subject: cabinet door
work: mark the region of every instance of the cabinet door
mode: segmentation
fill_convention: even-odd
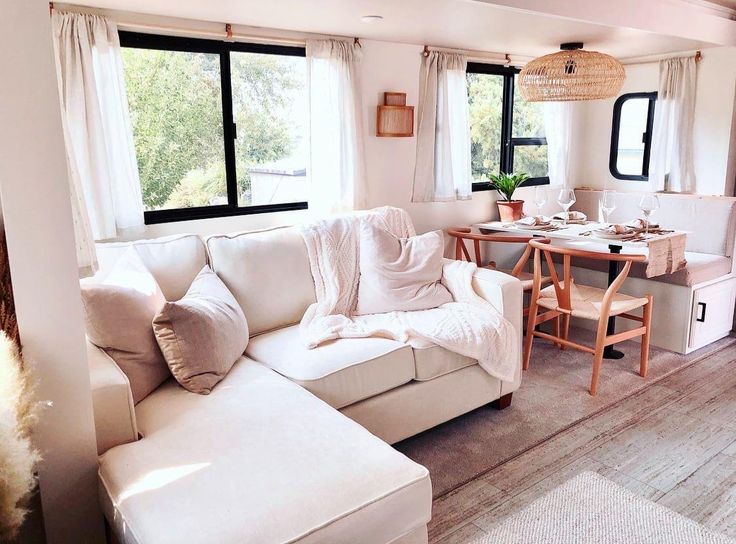
[[[736,299],[736,278],[698,289],[694,294],[693,301],[689,347],[696,349],[727,335],[733,326],[734,306]]]

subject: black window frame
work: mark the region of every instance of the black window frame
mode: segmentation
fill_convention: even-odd
[[[547,145],[547,138],[513,137],[513,113],[515,85],[515,76],[520,72],[519,68],[492,64],[473,62],[467,62],[467,73],[473,73],[503,76],[502,113],[502,120],[500,170],[506,173],[512,173],[515,147],[528,146]],[[530,186],[549,185],[550,181],[548,176],[530,178],[524,183],[524,187]],[[488,182],[474,182],[472,186],[473,191],[493,190],[492,184]]]
[[[614,178],[627,181],[648,181],[649,167],[652,140],[654,117],[655,110],[658,93],[656,92],[634,92],[624,94],[618,97],[614,104],[611,139],[611,144],[609,156],[609,171]],[[619,172],[617,167],[621,114],[624,103],[631,99],[649,99],[647,114],[646,129],[642,136],[644,145],[644,150],[642,164],[642,175],[628,174],[623,174]]]
[[[228,204],[184,208],[144,211],[145,225],[182,221],[308,209],[308,202],[302,202],[246,206],[238,206],[238,187],[235,160],[235,142],[237,134],[233,113],[230,58],[230,52],[241,52],[306,57],[306,47],[249,43],[121,31],[119,33],[121,47],[143,49],[199,53],[220,54],[221,91],[223,124],[223,138]]]

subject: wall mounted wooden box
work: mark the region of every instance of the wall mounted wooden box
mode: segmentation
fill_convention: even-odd
[[[386,92],[384,95],[384,104],[378,106],[376,124],[376,135],[379,137],[410,137],[414,135],[414,106],[406,106],[406,93]]]

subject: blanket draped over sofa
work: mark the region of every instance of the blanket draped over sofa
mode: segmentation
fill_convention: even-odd
[[[307,309],[300,324],[300,334],[305,345],[311,349],[327,341],[342,338],[385,337],[420,347],[435,344],[453,352],[476,359],[486,372],[503,381],[513,381],[517,365],[519,339],[512,325],[504,318],[499,310],[476,294],[472,286],[472,279],[477,267],[473,262],[446,261],[443,267],[442,283],[452,295],[453,301],[429,310],[354,316],[360,276],[359,257],[359,242],[360,222],[365,221],[387,230],[399,238],[412,237],[415,232],[408,214],[402,209],[384,207],[357,214],[326,219],[303,227],[301,233],[305,241],[315,286],[317,301]]]

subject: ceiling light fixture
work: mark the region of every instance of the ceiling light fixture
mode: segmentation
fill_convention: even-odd
[[[531,61],[524,66],[518,77],[518,84],[523,97],[527,101],[535,102],[552,101],[576,101],[606,99],[618,95],[626,76],[624,67],[618,60],[609,55],[593,51],[583,51],[583,43],[575,42],[562,44],[560,52],[543,56]]]
[[[383,20],[383,16],[379,15],[365,15],[361,17],[361,21],[365,23],[375,23],[380,22]]]

